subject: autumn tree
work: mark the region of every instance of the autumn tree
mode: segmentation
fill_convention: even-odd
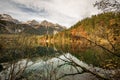
[[[120,24],[118,22],[117,24],[117,19],[111,19],[112,20],[108,21],[109,25],[107,26],[105,26],[105,22],[103,21],[100,22],[100,27],[98,29],[99,32],[96,32],[102,35],[102,41],[103,39],[107,41],[105,42],[112,48],[108,48],[107,46],[107,48],[101,45],[100,46],[106,50],[108,51],[108,52],[120,57],[119,53],[118,55],[119,51],[119,47],[117,46],[120,46],[119,42],[118,38],[119,40],[120,34],[120,30],[119,32],[120,28]],[[117,0],[102,0],[98,2],[96,1],[97,2],[93,5],[96,7],[100,10],[102,10],[104,12],[114,12],[118,14],[119,16],[120,12],[119,14],[120,10],[120,2]],[[112,16],[110,17],[112,18]]]

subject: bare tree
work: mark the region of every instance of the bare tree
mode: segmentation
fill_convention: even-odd
[[[97,2],[93,5],[96,7],[100,10],[102,10],[104,12],[114,11],[115,12],[120,12],[120,2],[117,0],[101,0],[99,1],[95,1]]]

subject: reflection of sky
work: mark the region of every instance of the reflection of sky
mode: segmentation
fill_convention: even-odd
[[[43,20],[45,19],[55,23],[58,23],[65,26],[71,26],[77,22],[77,21],[82,19],[86,17],[89,17],[90,15],[98,13],[98,10],[97,9],[93,7],[93,3],[97,0],[0,0],[0,13],[6,13],[11,15],[15,18],[20,20],[23,21],[34,19],[38,20],[39,21]]]
[[[90,65],[86,64],[85,62],[81,61],[69,53],[66,53],[66,54],[56,57],[49,59],[46,61],[45,61],[40,58],[35,58],[34,61],[29,60],[25,59],[23,59],[19,61],[16,63],[14,63],[15,69],[14,67],[13,73],[15,72],[19,72],[19,71],[24,69],[26,66],[25,73],[24,71],[23,76],[26,76],[24,77],[28,79],[37,80],[42,78],[44,79],[45,77],[50,79],[52,80],[54,80],[56,76],[56,78],[58,78],[66,74],[74,74],[79,72],[77,71],[82,72],[84,68],[88,70],[99,75],[102,75],[102,77],[111,77],[107,75],[115,74],[113,72],[117,70],[108,70],[97,67]],[[98,80],[98,78],[90,74],[88,76],[88,72],[84,72],[85,73],[77,74],[76,77],[72,75],[73,76],[68,76],[66,79],[62,78],[64,80],[73,80],[73,78],[78,80]],[[0,73],[2,80],[4,80],[4,77],[8,76],[10,74],[6,74],[10,72],[10,69],[6,69],[6,70],[1,73]],[[74,66],[69,64],[70,61],[70,63],[72,62],[78,64],[79,66]],[[51,75],[51,78],[47,77],[49,76],[44,76],[46,75],[44,74]],[[81,67],[79,67],[80,65]],[[83,68],[81,68],[82,66]],[[87,73],[87,75],[85,74]]]

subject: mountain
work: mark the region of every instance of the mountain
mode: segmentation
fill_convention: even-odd
[[[0,14],[0,20],[8,21],[13,22],[17,24],[20,23],[18,20],[12,18],[10,15],[6,14]]]
[[[62,29],[60,30],[67,28],[64,26],[62,26],[58,24],[54,24],[45,20],[41,22],[40,25],[43,26],[49,27],[53,27],[57,29]]]
[[[38,31],[32,27],[26,24],[17,24],[13,22],[9,21],[0,20],[0,28],[3,28],[1,29],[0,29],[0,33],[3,34],[9,34],[7,33],[12,34],[19,34],[23,33],[28,34],[39,34],[39,31]]]
[[[33,27],[42,33],[40,34],[55,34],[66,29],[65,27],[58,24],[54,24],[45,20],[40,23],[38,23],[40,24]]]
[[[40,35],[51,34],[56,33],[65,29],[65,28],[59,25],[54,24],[46,21],[44,21],[40,23],[35,20],[28,21],[23,23],[11,17],[10,15],[6,14],[0,14],[0,34],[7,34],[5,33],[9,34],[7,33],[12,34],[16,34],[14,33],[21,34],[21,33],[28,34],[35,34]]]
[[[88,37],[89,38],[93,36],[99,36],[96,38],[103,38],[105,37],[101,35],[107,34],[109,33],[109,35],[111,34],[112,37],[112,35],[119,36],[120,36],[120,13],[117,13],[110,12],[106,13],[102,13],[97,15],[94,15],[90,17],[88,17],[82,20],[77,22],[77,23],[67,30],[62,33],[66,36],[68,35],[74,37],[72,36],[78,37],[82,36],[86,38]],[[112,33],[110,33],[108,32],[110,32]]]
[[[66,29],[65,27],[58,24],[56,24],[49,22],[46,20],[39,22],[38,22],[35,20],[30,20],[32,21],[28,21],[24,24],[27,24],[34,28],[40,32],[40,35],[47,34],[55,34]]]
[[[31,21],[26,21],[28,22],[24,23],[32,26],[39,25],[39,24],[40,23],[35,20],[29,20]]]

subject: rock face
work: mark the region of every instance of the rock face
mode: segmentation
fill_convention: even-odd
[[[40,25],[43,26],[49,27],[54,26],[56,25],[52,23],[45,20],[41,22]]]
[[[65,26],[62,26],[58,24],[54,24],[45,20],[41,22],[40,25],[42,26],[49,27],[53,27],[57,29],[62,29],[60,30],[65,29]]]
[[[28,24],[32,26],[39,25],[39,24],[40,23],[35,20],[30,20],[32,21],[27,21],[26,24]]]
[[[21,22],[17,20],[12,18],[10,15],[6,14],[0,14],[0,34],[4,34],[8,33],[6,34],[10,33],[11,34],[18,33],[33,34],[41,35],[50,34],[56,34],[56,33],[65,29],[66,28],[57,24],[54,24],[45,20],[40,23],[35,20],[28,21],[24,23],[21,23]]]
[[[41,32],[41,34],[55,34],[65,29],[65,27],[57,24],[54,24],[45,20],[43,21],[38,25],[37,25],[33,27]]]
[[[0,14],[0,20],[8,21],[13,22],[17,24],[20,23],[18,20],[12,18],[10,15],[6,14]]]

